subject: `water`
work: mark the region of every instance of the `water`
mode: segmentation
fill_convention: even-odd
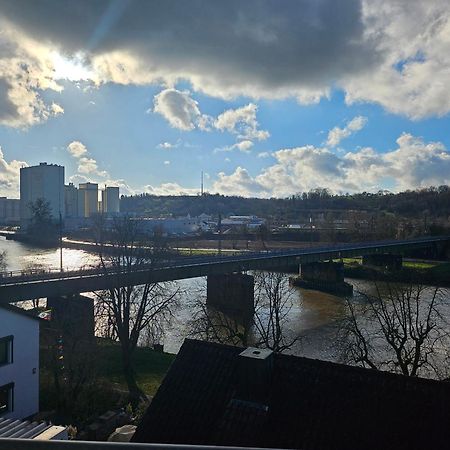
[[[47,268],[59,269],[60,265],[60,248],[45,249],[12,240],[8,240],[4,237],[0,237],[0,251],[6,251],[6,263],[8,271],[14,271],[27,270],[37,268]],[[97,259],[95,255],[79,250],[63,248],[63,268],[66,270],[71,270],[83,267],[95,266]]]
[[[341,320],[345,318],[346,311],[345,302],[343,298],[320,292],[293,288],[291,300],[292,304],[285,325],[285,329],[288,336],[300,336],[301,338],[292,349],[292,353],[313,358],[335,361],[340,360],[340,351],[337,345],[336,335],[338,326]],[[180,290],[179,299],[179,306],[171,324],[166,331],[164,339],[164,347],[167,352],[177,353],[185,337],[189,336],[191,330],[189,325],[193,315],[192,302],[201,295],[204,299],[206,288],[206,277],[175,281],[174,285]],[[34,268],[58,268],[60,259],[59,249],[42,249],[14,241],[10,241],[0,238],[0,251],[7,250],[7,269],[12,271]],[[95,266],[97,261],[96,256],[84,251],[72,249],[63,249],[63,268],[68,269],[75,269],[85,266]],[[348,279],[347,281],[354,285],[356,291],[374,293],[374,284],[368,281]],[[450,306],[446,306],[445,314],[450,317]]]

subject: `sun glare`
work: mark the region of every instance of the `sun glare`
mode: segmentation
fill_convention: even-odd
[[[66,79],[72,81],[89,80],[94,78],[93,72],[84,62],[85,58],[81,55],[75,55],[70,58],[68,58],[56,52],[52,56],[54,71],[54,79]]]

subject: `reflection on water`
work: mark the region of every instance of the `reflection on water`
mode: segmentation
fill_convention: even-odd
[[[293,288],[292,295],[292,307],[287,318],[285,325],[287,336],[292,337],[300,335],[302,339],[292,348],[292,353],[315,358],[324,358],[334,360],[339,359],[335,347],[335,328],[333,324],[344,316],[345,308],[345,299],[316,291]],[[174,353],[178,351],[185,337],[189,335],[190,330],[189,325],[193,315],[192,307],[195,297],[200,296],[205,297],[206,287],[206,278],[194,278],[196,279],[181,280],[177,282],[181,292],[180,307],[169,330],[167,331],[164,344],[166,351]]]
[[[295,344],[292,353],[313,358],[324,359],[335,361],[339,360],[339,351],[336,338],[338,322],[345,317],[345,299],[321,292],[294,288],[292,299],[292,306],[285,324],[287,335],[292,337],[301,335],[301,340]],[[192,306],[193,300],[199,296],[205,296],[206,288],[206,278],[181,280],[174,283],[180,288],[179,308],[170,327],[167,331],[164,342],[166,352],[177,353],[185,337],[189,336],[190,330],[189,325],[193,315]],[[35,267],[48,268],[59,268],[59,249],[43,249],[34,247],[21,243],[0,238],[0,251],[6,250],[8,270],[24,270]],[[72,249],[63,249],[63,265],[65,269],[75,269],[85,266],[91,266],[96,265],[96,257],[92,254],[83,251]],[[355,289],[355,300],[358,300],[358,291],[376,295],[375,285],[371,282],[362,280],[348,279],[349,283],[353,284]],[[450,305],[444,310],[450,321]]]
[[[0,237],[0,251],[6,251],[6,258],[7,270],[11,271],[26,270],[34,268],[47,268],[59,269],[60,265],[60,248],[44,249],[19,242]],[[96,265],[96,256],[81,250],[63,248],[63,269],[68,270],[77,269],[84,266],[91,266]]]

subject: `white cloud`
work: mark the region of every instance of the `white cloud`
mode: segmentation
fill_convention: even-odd
[[[88,154],[86,146],[79,141],[72,141],[67,147],[68,152],[69,152],[73,157],[78,158]]]
[[[185,131],[191,131],[195,129],[199,129],[205,131],[212,131],[212,129],[229,132],[237,137],[238,142],[232,145],[216,149],[215,151],[230,151],[237,149],[243,152],[248,152],[253,145],[253,140],[265,140],[270,136],[269,132],[264,130],[259,129],[259,124],[256,119],[257,105],[251,103],[245,106],[235,109],[229,109],[220,114],[216,119],[206,114],[202,114],[198,106],[198,102],[193,99],[188,91],[181,91],[171,88],[162,91],[154,97],[154,107],[153,112],[159,113],[169,122],[172,127]],[[159,148],[171,149],[172,144],[166,142],[159,144]]]
[[[259,125],[256,119],[257,105],[250,102],[249,104],[240,108],[227,110],[218,116],[214,123],[214,125],[218,130],[227,131],[238,136],[239,139],[250,140],[266,140],[270,135],[268,131],[258,129]]]
[[[157,147],[161,149],[170,150],[170,149],[179,147],[180,143],[180,141],[175,142],[177,143],[172,143],[165,141],[167,142],[161,142]]]
[[[149,185],[144,186],[144,192],[154,195],[196,195],[199,193],[199,189],[193,188],[187,188],[183,187],[176,183],[163,183],[159,186],[155,186]]]
[[[78,166],[77,170],[79,174],[86,175],[91,175],[91,176],[104,178],[109,177],[108,172],[99,170],[98,165],[96,160],[90,156],[88,151],[85,145],[79,141],[72,141],[67,147],[67,151],[77,160]]]
[[[251,148],[254,146],[253,142],[249,140],[245,140],[236,143],[232,145],[228,146],[221,147],[214,149],[214,153],[225,152],[227,152],[232,151],[236,149],[245,153],[249,153]]]
[[[272,155],[271,154],[270,152],[262,152],[258,153],[257,157],[260,158],[268,158]]]
[[[226,99],[242,96],[253,98],[295,98],[302,103],[315,103],[330,95],[330,88],[337,86],[344,90],[347,102],[375,102],[392,112],[416,119],[434,115],[442,116],[450,112],[450,91],[447,87],[450,74],[450,13],[447,0],[349,0],[343,3],[332,0],[311,0],[285,1],[282,9],[276,2],[257,0],[218,2],[182,2],[172,9],[170,2],[113,3],[111,7],[117,19],[108,33],[94,31],[93,24],[104,23],[105,3],[86,0],[39,3],[14,0],[3,0],[0,45],[0,123],[7,126],[26,127],[43,121],[61,110],[45,103],[41,91],[63,89],[55,81],[62,77],[91,80],[97,84],[110,82],[136,85],[159,84],[171,89],[179,81],[190,83],[194,91]],[[197,116],[196,105],[186,101],[187,110],[165,111],[173,125],[182,129],[207,128],[211,125],[207,116]]]
[[[318,187],[328,188],[335,192],[377,191],[385,187],[387,182],[395,191],[435,185],[450,184],[450,153],[441,142],[425,142],[420,138],[407,134],[402,134],[396,141],[398,147],[385,153],[377,153],[373,148],[365,148],[338,156],[327,148],[319,148],[312,146],[306,146],[279,150],[273,153],[276,162],[254,177],[250,176],[246,169],[239,167],[232,174],[219,173],[212,191],[227,194],[283,197]]]
[[[51,47],[19,32],[11,24],[0,18],[0,125],[18,128],[25,128],[44,121],[53,116],[62,114],[64,110],[61,106],[55,103],[47,104],[41,96],[41,92],[49,89],[60,92],[63,88],[54,81],[51,65]]]
[[[207,129],[209,120],[207,117],[201,114],[196,101],[192,99],[187,91],[184,92],[171,88],[162,91],[154,97],[154,107],[153,111],[160,114],[169,122],[172,127],[187,131],[193,130],[197,127],[201,129]]]
[[[164,162],[164,166],[165,164],[166,166],[171,164],[172,163],[168,160],[165,160]]]
[[[367,123],[367,118],[363,116],[356,116],[352,120],[348,122],[344,128],[335,127],[331,130],[329,132],[327,141],[327,145],[333,147],[338,146],[341,140],[362,129]]]

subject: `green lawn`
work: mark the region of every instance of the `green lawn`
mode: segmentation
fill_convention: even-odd
[[[162,381],[176,355],[157,352],[149,348],[138,347],[135,352],[133,359],[137,376],[137,382],[147,395],[154,395]],[[98,347],[98,357],[97,361],[98,367],[98,376],[106,381],[118,384],[126,390],[126,384],[123,376],[122,369],[121,351],[118,343],[104,340],[99,340]]]

